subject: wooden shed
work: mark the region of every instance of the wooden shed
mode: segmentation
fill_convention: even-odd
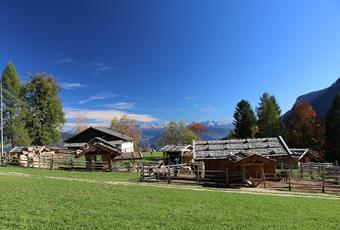
[[[176,164],[174,163],[183,164],[189,164],[192,162],[193,158],[193,149],[192,145],[166,145],[159,150],[165,154],[165,155],[169,160],[171,164]]]
[[[95,137],[95,138],[88,142],[81,150],[81,151],[76,154],[76,158],[78,158],[82,156],[85,156],[86,164],[86,169],[91,170],[98,170],[111,171],[112,169],[112,161],[117,157],[123,154],[122,153],[116,146],[115,146],[101,138],[97,137]]]
[[[292,159],[291,152],[281,137],[276,138],[268,138],[246,139],[229,140],[209,141],[203,141],[193,142],[193,156],[195,161],[203,161],[206,172],[206,174],[215,177],[223,177],[223,172],[228,172],[229,174],[238,173],[242,174],[246,177],[261,177],[265,174],[275,175],[276,164],[278,159],[285,159],[290,160]]]
[[[318,152],[312,150],[307,148],[292,148],[290,149],[292,153],[293,161],[294,165],[298,165],[301,163],[308,163],[312,161],[318,160],[320,158]]]

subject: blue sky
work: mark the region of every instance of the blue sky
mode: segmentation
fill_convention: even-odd
[[[30,1],[2,0],[0,4],[0,65],[4,68],[9,59],[13,61],[23,81],[28,79],[26,73],[46,72],[52,74],[62,86],[61,98],[69,123],[73,123],[75,115],[81,112],[91,123],[104,124],[113,116],[120,116],[125,113],[140,121],[149,122],[163,122],[173,120],[189,121],[218,120],[232,120],[233,111],[237,102],[242,99],[248,99],[255,108],[261,94],[266,91],[276,96],[284,113],[288,110],[299,95],[328,86],[340,76],[340,4],[336,1],[217,1],[181,0],[161,1],[157,0],[87,1]]]

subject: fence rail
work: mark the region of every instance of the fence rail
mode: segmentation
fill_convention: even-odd
[[[7,159],[2,162],[2,166],[12,165],[31,168],[37,168],[54,169],[77,170],[89,170],[96,171],[105,169],[108,170],[109,163],[106,161],[89,161],[74,159],[59,159],[51,157],[42,157],[38,158],[18,159]],[[116,162],[111,164],[112,170],[110,171],[133,171],[134,167],[129,164],[125,162]]]

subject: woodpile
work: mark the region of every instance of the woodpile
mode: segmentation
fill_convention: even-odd
[[[34,146],[32,147],[16,147],[9,152],[9,156],[10,160],[14,162],[17,161],[21,167],[46,168],[50,168],[50,159],[54,157],[55,152],[54,151],[50,151],[46,146]]]

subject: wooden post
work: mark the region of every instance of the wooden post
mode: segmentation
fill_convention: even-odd
[[[313,179],[313,167],[312,162],[310,163],[309,172],[310,178]]]
[[[336,160],[335,164],[336,168],[336,181],[339,186],[340,183],[340,177],[339,179],[340,175],[340,167],[337,160]]]
[[[53,157],[54,156],[50,157],[50,170],[54,169],[53,168]]]
[[[73,164],[73,159],[70,160],[71,165],[71,169],[73,172],[73,167],[74,169]]]
[[[292,189],[291,184],[291,173],[292,172],[288,171],[288,177],[289,187],[289,191],[293,190]]]
[[[303,178],[304,174],[303,168],[303,164],[301,162],[300,165],[300,177]]]
[[[111,156],[109,153],[108,160],[108,167],[110,172],[114,171],[113,170],[112,167],[112,163]]]
[[[171,174],[170,167],[170,163],[169,161],[168,170],[168,179],[167,177],[168,181],[168,184],[172,183],[171,182]]]
[[[261,165],[261,172],[264,185],[265,190],[266,188],[266,182],[265,175],[263,167],[263,165]]]
[[[226,175],[226,184],[228,187],[229,183],[229,177],[228,168],[226,168],[225,177]]]
[[[142,170],[140,172],[140,181],[143,182],[144,180],[144,163],[142,166]]]
[[[322,193],[326,192],[325,191],[325,166],[322,166]]]

